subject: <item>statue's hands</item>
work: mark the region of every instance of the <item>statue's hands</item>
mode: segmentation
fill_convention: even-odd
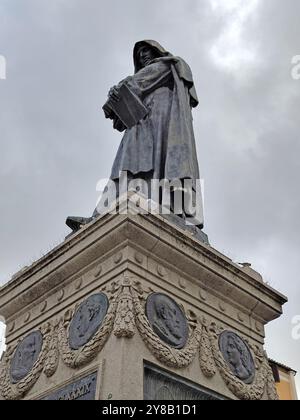
[[[110,90],[108,94],[108,96],[112,101],[117,102],[120,100],[119,89],[117,86],[113,86]]]

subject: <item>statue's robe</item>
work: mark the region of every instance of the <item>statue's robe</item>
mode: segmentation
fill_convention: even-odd
[[[147,40],[136,43],[133,54],[135,69],[135,74],[126,78],[119,85],[126,84],[128,88],[146,107],[149,111],[145,118],[141,120],[131,128],[127,128],[120,145],[112,169],[110,179],[101,197],[93,214],[92,218],[106,212],[110,204],[129,186],[128,181],[139,179],[147,181],[148,187],[153,179],[175,181],[192,180],[192,191],[188,193],[190,201],[194,207],[191,213],[185,209],[182,214],[187,223],[191,223],[203,228],[203,213],[198,164],[193,127],[192,114],[191,109],[199,104],[190,67],[184,60],[169,53],[157,41]],[[141,69],[138,51],[144,44],[156,50],[157,58]],[[87,223],[81,218],[71,218],[66,223],[75,231],[81,223]],[[125,128],[124,121],[119,120],[116,129]],[[113,115],[105,112],[107,117],[114,119]],[[149,188],[146,187],[148,197],[154,199],[149,194]],[[125,172],[127,176],[125,182],[122,177]],[[145,192],[140,189],[141,194]]]
[[[174,57],[162,57],[155,60],[151,63],[123,81],[142,101],[149,110],[149,114],[135,126],[126,130],[115,159],[110,179],[117,180],[121,171],[127,171],[134,176],[141,174],[150,173],[151,178],[172,180],[177,179],[199,179],[199,172],[192,121],[191,105],[195,104],[195,100],[190,93],[191,82],[184,80],[178,70],[179,66],[188,66],[182,59]]]
[[[132,127],[126,130],[118,150],[112,169],[110,180],[98,204],[93,216],[104,213],[107,207],[107,203],[127,188],[122,177],[126,173],[126,183],[134,178],[141,179],[147,181],[148,186],[146,194],[142,189],[138,190],[153,199],[149,194],[149,186],[152,179],[161,180],[177,181],[192,180],[192,190],[188,191],[189,200],[193,205],[192,213],[183,210],[184,217],[189,219],[191,223],[203,228],[203,213],[199,171],[193,127],[192,108],[198,106],[198,100],[190,67],[183,59],[174,56],[165,50],[155,41],[141,41],[135,45],[134,54],[135,74],[128,77],[119,83],[119,87],[124,83],[133,92],[149,111],[145,118]],[[150,62],[147,66],[141,68],[137,51],[143,43],[157,50],[159,57]]]

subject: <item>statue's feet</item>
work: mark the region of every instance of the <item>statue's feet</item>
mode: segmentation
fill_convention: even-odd
[[[93,217],[86,218],[84,217],[73,217],[71,216],[66,219],[66,225],[75,233],[85,225],[89,223],[93,220]]]

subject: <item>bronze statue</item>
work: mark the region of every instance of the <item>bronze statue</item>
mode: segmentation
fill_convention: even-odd
[[[191,110],[199,104],[190,67],[182,58],[174,56],[168,52],[156,41],[147,40],[136,43],[133,53],[135,71],[133,75],[126,78],[117,85],[110,89],[107,102],[103,107],[106,118],[112,119],[114,128],[125,132],[114,161],[110,178],[119,196],[121,187],[120,174],[126,173],[126,182],[140,178],[149,184],[154,180],[178,181],[183,182],[189,180],[192,186],[191,202],[198,207],[197,217],[193,217],[194,224],[203,227],[201,190],[196,188],[196,182],[200,184],[199,173]],[[85,223],[92,219],[76,218],[69,218],[67,223],[74,231],[78,225]],[[93,218],[106,211],[103,200],[93,213]],[[106,194],[110,187],[106,187]],[[181,216],[185,217],[184,210]]]

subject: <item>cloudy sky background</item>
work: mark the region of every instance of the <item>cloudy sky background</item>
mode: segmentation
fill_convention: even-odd
[[[300,214],[299,180],[300,166],[300,82],[291,77],[292,57],[300,54],[300,2],[293,0],[174,0],[112,0],[108,2],[100,0],[0,0],[0,54],[7,59],[7,79],[0,82],[0,284],[4,283],[19,269],[29,264],[63,240],[69,230],[63,225],[67,215],[91,215],[97,199],[96,184],[99,179],[108,176],[121,136],[102,115],[101,107],[111,86],[133,71],[132,50],[134,43],[141,39],[155,39],[172,52],[185,58],[192,68],[201,106],[194,111],[195,130],[201,174],[205,182],[205,229],[213,246],[237,262],[250,261],[269,284],[289,297],[283,317],[267,327],[267,348],[269,356],[300,371],[300,341],[292,339],[292,318],[300,314],[300,286],[299,282]]]

